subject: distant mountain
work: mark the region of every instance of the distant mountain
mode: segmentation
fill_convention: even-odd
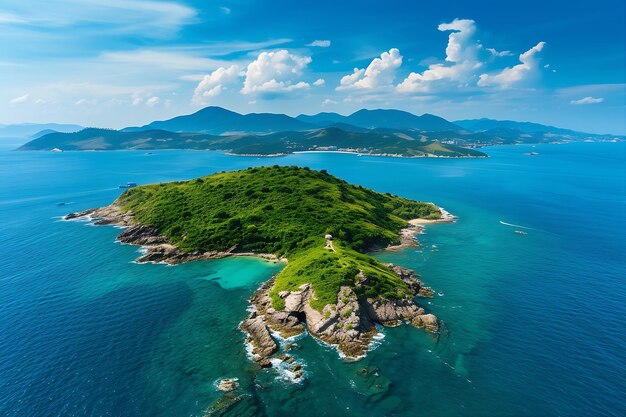
[[[318,125],[330,125],[336,123],[345,123],[346,116],[341,115],[337,113],[331,112],[323,112],[313,115],[307,115],[301,114],[295,118],[306,123]]]
[[[45,135],[22,146],[19,150],[51,150],[57,148],[61,150],[108,150],[131,149],[135,150],[170,149],[222,150],[235,154],[273,155],[316,150],[338,151],[339,150],[370,154],[412,157],[419,156],[472,157],[486,157],[483,152],[431,140],[416,132],[412,135],[397,131],[387,131],[367,130],[363,132],[352,132],[332,127],[315,130],[280,132],[263,135],[240,135],[220,136],[201,133],[190,133],[170,132],[162,130],[132,131],[121,131],[89,128],[75,133],[53,133]]]
[[[83,127],[78,125],[70,124],[66,124],[48,123],[44,124],[30,123],[24,123],[20,124],[0,125],[0,137],[29,137],[45,130],[51,132],[65,132],[69,133],[81,130]]]
[[[339,126],[348,130],[358,130],[355,128],[364,128],[368,129],[381,127],[399,129],[413,129],[425,131],[460,131],[464,129],[440,117],[428,114],[418,116],[401,110],[360,110],[348,116],[343,116],[336,113],[321,113],[314,115],[300,115],[295,118],[283,114],[263,113],[240,114],[220,107],[211,106],[200,110],[193,114],[180,116],[162,121],[156,121],[142,127],[129,127],[122,130],[129,131],[154,130],[165,130],[175,132],[192,132],[214,134],[225,134],[248,133],[261,134],[286,131],[300,131],[326,127]]]
[[[508,120],[497,120],[485,118],[480,119],[460,120],[453,122],[456,124],[468,130],[475,131],[485,131],[499,129],[508,129],[526,133],[550,133],[562,135],[585,135],[594,136],[591,134],[578,132],[568,129],[563,129],[552,126],[529,122],[520,122]]]
[[[408,129],[412,129],[424,131],[461,131],[463,128],[450,122],[443,118],[429,114],[425,114],[421,116],[417,116],[411,113],[404,111],[389,109],[384,109],[370,110],[362,109],[348,116],[343,116],[336,113],[319,113],[315,115],[298,115],[297,119],[311,124],[315,124],[321,127],[337,123],[343,123],[368,129],[379,128]]]
[[[129,131],[152,130],[165,130],[173,132],[193,132],[215,134],[250,133],[266,133],[293,130],[304,130],[314,128],[314,126],[283,114],[261,113],[254,113],[243,115],[220,107],[210,106],[189,115],[185,115],[162,121],[156,121],[141,127],[130,127],[122,130]]]

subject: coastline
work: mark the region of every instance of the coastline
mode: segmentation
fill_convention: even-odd
[[[337,303],[327,304],[321,312],[310,307],[310,301],[315,295],[311,284],[305,284],[295,291],[281,291],[279,295],[285,306],[283,310],[274,310],[270,293],[274,285],[275,276],[264,282],[249,299],[249,315],[238,327],[247,334],[246,343],[253,348],[248,352],[261,367],[271,367],[277,359],[277,352],[284,350],[273,335],[277,334],[285,339],[306,333],[327,345],[333,346],[344,360],[353,361],[363,358],[371,349],[380,332],[377,326],[394,327],[404,323],[411,323],[414,327],[425,329],[436,337],[440,327],[438,319],[415,303],[414,297],[432,297],[434,290],[423,285],[413,271],[388,263],[388,268],[402,279],[411,291],[411,297],[399,299],[375,298],[360,298],[355,290],[369,280],[361,271],[357,277],[356,287],[342,286],[337,295]],[[172,265],[191,261],[248,256],[274,262],[288,262],[286,258],[279,258],[272,254],[263,254],[234,252],[235,246],[226,251],[192,252],[183,252],[171,243],[154,228],[136,222],[132,211],[124,211],[114,202],[108,206],[71,213],[62,218],[67,221],[89,221],[95,225],[109,225],[123,229],[116,240],[122,243],[140,246],[144,253],[134,262],[141,263],[161,263]],[[418,219],[411,220],[408,227],[400,231],[401,247],[416,245],[414,236],[421,231],[423,223],[451,222],[456,218],[440,207],[441,219],[430,220]]]
[[[133,262],[140,263],[163,263],[171,266],[186,262],[198,260],[220,259],[230,257],[255,257],[266,261],[287,263],[287,258],[280,258],[273,254],[259,254],[251,252],[234,252],[234,247],[227,251],[183,252],[174,245],[168,242],[166,238],[158,233],[156,229],[134,222],[132,212],[123,212],[117,204],[113,203],[106,207],[90,209],[79,212],[70,213],[62,218],[66,221],[88,221],[95,225],[108,225],[123,229],[116,239],[119,243],[139,246],[143,254]]]
[[[408,221],[409,225],[406,227],[400,230],[399,234],[400,242],[396,245],[390,245],[385,248],[385,250],[394,251],[406,248],[420,246],[416,239],[417,235],[422,234],[425,226],[430,224],[443,223],[454,223],[458,218],[441,207],[437,206],[441,214],[441,217],[437,219],[424,219],[422,218],[412,219]]]

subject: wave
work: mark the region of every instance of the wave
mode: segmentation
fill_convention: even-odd
[[[500,224],[512,227],[521,228],[523,229],[534,230],[533,228],[519,225],[508,223],[503,221],[499,221]]]

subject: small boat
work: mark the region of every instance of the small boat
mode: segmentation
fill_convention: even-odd
[[[64,206],[67,204],[64,202],[61,202],[57,203],[57,206]]]
[[[438,292],[438,296],[444,296],[444,293],[442,292]]]
[[[118,188],[123,189],[132,188],[137,186],[137,184],[133,182],[127,182],[127,183],[123,185],[119,185]]]
[[[528,233],[521,230],[515,230],[515,234],[516,233],[524,235],[527,235]]]

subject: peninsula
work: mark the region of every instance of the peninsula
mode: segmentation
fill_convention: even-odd
[[[251,312],[240,326],[247,333],[253,356],[263,366],[270,366],[269,358],[280,349],[274,336],[290,337],[308,330],[311,335],[336,347],[346,357],[356,358],[365,354],[373,337],[377,332],[376,325],[393,326],[406,322],[433,332],[438,332],[438,320],[415,303],[416,295],[429,296],[433,294],[410,270],[380,262],[366,253],[391,246],[416,244],[412,237],[424,221],[446,221],[450,216],[432,203],[418,202],[352,185],[323,171],[315,171],[308,168],[274,166],[219,173],[193,180],[139,186],[125,191],[110,206],[69,214],[66,219],[89,216],[99,224],[113,224],[126,227],[119,237],[120,241],[147,247],[139,261],[174,263],[231,256],[254,255],[287,263],[281,272],[262,285],[251,297]]]

